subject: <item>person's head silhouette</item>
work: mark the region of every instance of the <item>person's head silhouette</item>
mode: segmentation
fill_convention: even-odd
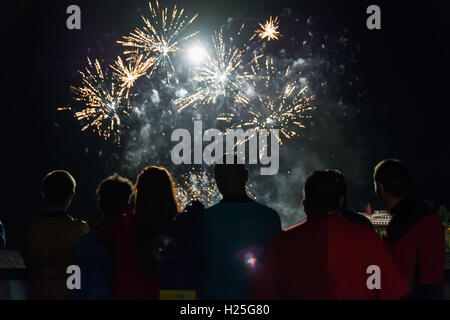
[[[146,270],[155,271],[156,263],[151,253],[152,246],[152,242],[169,224],[179,213],[179,209],[174,182],[172,177],[169,171],[163,167],[153,166],[148,166],[139,174],[137,180],[135,188],[136,189],[135,200],[135,215],[136,243],[138,251],[140,252],[143,265]]]
[[[237,164],[237,156],[234,156],[233,164],[226,164],[226,156],[224,156],[222,164],[216,164],[214,168],[215,178],[219,191],[224,198],[231,196],[242,195],[246,195],[246,189],[245,185],[249,177],[249,173],[248,169],[246,169],[244,164]]]
[[[374,170],[373,179],[374,180],[375,192],[387,208],[391,209],[402,199],[412,192],[412,180],[408,165],[407,164],[396,159],[386,159],[377,164]]]
[[[323,171],[315,171],[309,175],[305,183],[303,191],[303,204],[305,212],[308,217],[317,216],[321,216],[339,213],[345,202],[345,192],[346,188],[345,181],[342,180],[343,176],[334,170],[327,170]]]
[[[139,174],[136,182],[135,209],[136,215],[159,217],[170,221],[179,210],[175,186],[173,179],[168,170],[163,167],[153,166],[148,166]]]
[[[350,209],[348,207],[347,190],[348,188],[346,181],[345,180],[345,176],[338,170],[334,169],[330,169],[325,171],[335,175],[338,180],[339,184],[339,193],[344,197],[344,201],[342,205],[342,210],[346,210]]]
[[[70,204],[73,198],[75,193],[76,183],[74,179],[70,173],[64,170],[56,170],[49,173],[43,178],[41,186],[41,194],[44,201],[49,211],[66,211]]]
[[[124,210],[129,206],[131,200],[134,193],[133,188],[132,182],[116,173],[104,179],[99,185],[96,191],[97,195],[98,206],[101,210],[103,214],[105,219],[107,219],[121,213]]]

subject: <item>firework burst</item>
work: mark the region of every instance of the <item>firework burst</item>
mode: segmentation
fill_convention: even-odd
[[[262,129],[270,130],[271,129],[279,129],[281,134],[277,141],[282,145],[283,143],[282,138],[290,139],[298,134],[298,129],[305,128],[304,119],[309,119],[312,117],[306,113],[314,109],[310,104],[314,97],[308,94],[308,87],[303,87],[301,90],[296,83],[289,83],[286,87],[281,99],[275,99],[266,95],[260,95],[258,99],[259,105],[248,110],[251,119],[243,123],[240,127],[248,128],[250,127],[256,129],[257,132]]]
[[[262,40],[267,39],[267,41],[273,40],[277,40],[281,36],[279,31],[278,30],[278,26],[279,22],[278,17],[272,18],[272,16],[263,24],[259,23],[260,29],[256,30],[254,35],[250,40],[257,36]]]
[[[219,97],[232,97],[235,102],[244,106],[249,102],[248,96],[242,92],[243,81],[251,76],[241,71],[241,67],[243,51],[237,48],[227,47],[223,39],[223,33],[222,29],[218,33],[214,31],[213,38],[213,53],[207,55],[204,63],[195,70],[197,74],[192,80],[197,88],[193,94],[175,100],[174,103],[180,111],[190,106],[195,108],[201,105],[215,104]]]
[[[130,62],[127,66],[123,61],[120,55],[115,62],[115,65],[110,65],[110,67],[113,71],[113,74],[118,78],[121,83],[121,87],[126,88],[126,96],[128,99],[130,89],[138,78],[146,74],[147,70],[154,65],[153,64],[154,58],[147,59],[143,62],[143,56],[142,54],[137,57],[136,61]]]
[[[75,100],[83,103],[83,109],[75,113],[75,118],[80,121],[86,124],[82,127],[82,131],[90,129],[106,139],[108,139],[114,136],[117,142],[120,144],[120,127],[122,122],[121,117],[128,116],[129,102],[124,95],[124,89],[118,82],[108,78],[97,59],[93,62],[87,57],[88,65],[84,71],[79,71],[82,77],[82,85],[79,87],[70,87],[74,90],[75,96]]]
[[[247,113],[247,118],[237,117],[232,113],[221,114],[217,119],[230,123],[236,120],[235,127],[240,128],[249,129],[254,128],[256,133],[263,129],[279,129],[281,134],[278,138],[278,142],[283,145],[283,138],[290,139],[298,134],[299,129],[305,128],[304,120],[312,117],[307,113],[314,109],[311,103],[316,97],[309,92],[309,86],[301,86],[298,79],[290,80],[291,70],[289,66],[283,73],[275,68],[273,58],[266,57],[261,63],[262,54],[253,58],[251,65],[251,76],[253,87],[256,91],[257,98],[251,102],[246,109]]]
[[[171,54],[180,50],[179,46],[180,42],[184,41],[198,34],[198,31],[184,36],[186,28],[197,18],[198,13],[191,18],[184,14],[184,9],[180,9],[175,5],[172,10],[165,8],[161,8],[157,0],[154,5],[149,1],[150,14],[150,18],[146,18],[142,16],[145,26],[141,29],[137,28],[129,36],[124,36],[122,41],[118,41],[119,44],[130,49],[123,52],[130,55],[129,60],[135,59],[143,52],[145,60],[154,57],[153,66],[150,70],[150,74],[154,74],[156,70],[162,70],[165,74],[168,82],[175,69],[171,61]]]

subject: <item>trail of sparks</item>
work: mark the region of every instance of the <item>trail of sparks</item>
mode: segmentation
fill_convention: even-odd
[[[279,129],[281,134],[277,139],[281,146],[283,143],[283,138],[290,139],[299,134],[298,129],[306,128],[302,120],[311,118],[308,112],[316,108],[310,104],[315,99],[314,95],[309,93],[309,87],[300,85],[297,80],[289,81],[290,67],[288,67],[284,73],[277,71],[272,58],[266,57],[263,63],[260,62],[261,55],[254,58],[251,65],[253,83],[254,89],[259,88],[256,100],[252,101],[246,109],[248,113],[248,120],[237,119],[233,113],[228,113],[220,115],[217,119],[230,123],[237,120],[236,127],[247,129],[254,128],[256,133],[263,129]],[[269,94],[272,92],[280,92],[279,85],[284,83],[284,87],[280,96],[275,96]],[[246,141],[251,138],[249,136]]]
[[[272,18],[272,16],[263,24],[259,23],[260,29],[256,30],[255,33],[250,40],[251,40],[256,36],[258,36],[261,40],[267,39],[267,41],[273,40],[277,40],[281,36],[279,31],[278,30],[279,25],[278,27],[279,22],[278,17]]]
[[[246,94],[242,92],[242,88],[243,80],[251,76],[241,71],[242,56],[243,52],[237,48],[227,48],[223,40],[223,30],[213,33],[213,54],[207,54],[206,61],[196,69],[197,74],[192,80],[196,88],[194,93],[185,97],[174,100],[179,112],[190,106],[194,108],[202,105],[215,104],[219,97],[232,97],[236,103],[245,106],[250,101]]]
[[[75,100],[83,104],[84,109],[74,113],[77,120],[87,123],[82,127],[82,131],[90,129],[106,139],[110,139],[113,135],[120,145],[120,127],[122,122],[121,117],[128,116],[129,102],[124,96],[124,89],[120,84],[107,77],[100,64],[97,59],[93,62],[87,57],[88,65],[84,71],[79,71],[82,77],[82,85],[78,87],[71,86],[75,93]]]
[[[141,53],[134,62],[130,62],[127,66],[123,61],[120,55],[115,62],[115,65],[110,65],[110,67],[113,71],[113,73],[120,81],[122,87],[126,88],[126,96],[128,99],[130,89],[138,78],[146,74],[147,70],[154,65],[153,64],[154,58],[150,58],[142,62],[143,56]]]
[[[133,60],[143,52],[145,60],[154,57],[153,66],[150,70],[151,76],[158,70],[165,73],[167,81],[170,82],[170,76],[175,73],[175,69],[172,63],[170,54],[180,51],[179,46],[180,42],[184,41],[198,34],[198,31],[184,36],[185,29],[197,19],[198,13],[191,18],[184,14],[184,9],[178,9],[176,4],[171,11],[167,8],[161,8],[157,0],[154,5],[149,1],[150,18],[146,18],[142,16],[145,26],[141,29],[137,28],[129,36],[124,36],[122,41],[117,41],[120,45],[131,48],[123,53],[132,55],[128,59]]]
[[[290,82],[287,86],[281,98],[276,100],[266,95],[260,95],[258,99],[261,107],[257,107],[249,109],[249,114],[252,118],[248,121],[242,123],[241,127],[248,128],[248,127],[255,128],[257,132],[262,129],[279,129],[281,134],[277,139],[281,146],[283,143],[282,138],[290,139],[298,134],[298,129],[306,128],[302,120],[312,118],[305,113],[314,109],[310,104],[314,97],[308,95],[308,86],[300,89],[298,85]]]

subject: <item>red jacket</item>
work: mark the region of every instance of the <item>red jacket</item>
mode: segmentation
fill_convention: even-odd
[[[146,300],[151,299],[155,300],[158,299],[159,287],[158,280],[154,277],[147,274],[144,270],[141,263],[141,259],[136,247],[136,237],[134,220],[134,216],[130,210],[122,215],[116,217],[102,225],[97,230],[97,236],[99,241],[114,248],[115,250],[115,263],[113,275],[113,298],[123,300],[133,299]]]
[[[390,249],[397,261],[400,267],[402,272],[413,288],[412,298],[416,299],[421,298],[431,298],[436,299],[443,298],[443,293],[441,285],[444,279],[445,253],[445,229],[439,215],[430,208],[426,206],[422,200],[411,197],[407,197],[397,204],[392,210],[393,217],[388,227],[387,234],[387,240]]]
[[[399,273],[395,264],[384,243],[372,229],[357,222],[352,221],[340,215],[334,215],[323,217],[309,218],[305,223],[293,227],[280,234],[267,250],[261,266],[259,266],[257,278],[254,284],[254,299],[287,299],[291,300],[304,299],[396,299],[405,296],[409,291],[409,287],[403,277]],[[367,268],[372,265],[380,266],[381,278],[381,289],[370,290],[367,286],[367,280],[373,273],[368,274]]]

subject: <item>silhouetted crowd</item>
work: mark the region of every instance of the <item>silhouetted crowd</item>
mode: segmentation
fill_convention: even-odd
[[[52,171],[43,178],[41,193],[48,210],[29,223],[25,231],[22,254],[27,268],[28,299],[244,299],[443,299],[445,252],[445,232],[441,217],[421,198],[415,194],[408,165],[398,160],[390,159],[380,162],[374,169],[373,179],[376,193],[392,216],[384,238],[377,234],[369,219],[348,209],[346,178],[337,170],[313,171],[303,185],[303,207],[308,219],[283,231],[276,211],[251,199],[245,191],[249,173],[245,166],[237,163],[235,157],[235,164],[215,164],[214,177],[223,199],[206,210],[201,202],[195,200],[181,209],[170,171],[162,167],[153,166],[145,167],[138,176],[135,184],[117,174],[108,177],[101,182],[96,190],[98,205],[102,213],[102,223],[91,229],[87,223],[66,214],[75,194],[76,182],[69,172],[62,170]],[[75,283],[67,269],[71,265],[79,266],[80,284]],[[2,242],[7,241],[2,230]],[[68,283],[73,280],[73,289]]]

